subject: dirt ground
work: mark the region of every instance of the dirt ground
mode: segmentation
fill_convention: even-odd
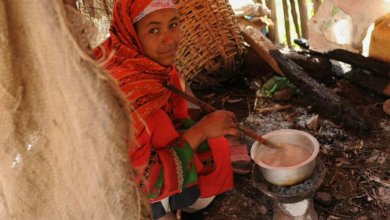
[[[390,219],[390,116],[385,114],[382,109],[382,105],[386,97],[369,92],[354,85],[344,80],[335,80],[333,84],[327,86],[341,96],[347,98],[358,112],[372,124],[371,130],[366,133],[357,133],[344,128],[336,121],[329,120],[320,110],[316,110],[305,98],[308,94],[296,95],[289,101],[282,102],[260,99],[256,100],[256,91],[272,72],[261,64],[249,70],[242,69],[240,74],[234,79],[227,82],[223,85],[206,88],[193,88],[195,95],[218,108],[234,111],[241,123],[253,128],[260,134],[264,134],[270,131],[285,128],[291,128],[306,131],[313,135],[320,142],[320,152],[318,157],[323,161],[326,167],[326,176],[314,199],[315,208],[320,219]],[[217,197],[211,205],[204,210],[191,215],[186,215],[184,219],[272,219],[273,214],[272,201],[260,191],[253,187],[250,173],[246,175],[235,175],[235,188]],[[317,128],[308,129],[307,122],[318,115],[318,124]],[[287,106],[284,110],[263,111],[276,105]],[[254,140],[243,136],[242,140],[250,148]]]

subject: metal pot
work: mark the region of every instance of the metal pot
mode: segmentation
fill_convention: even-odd
[[[267,147],[256,141],[252,146],[251,151],[251,156],[252,158],[258,166],[264,178],[269,182],[275,185],[286,186],[295,185],[305,180],[311,176],[313,172],[316,163],[315,159],[318,154],[319,150],[319,143],[313,136],[306,132],[292,129],[283,129],[281,130],[273,131],[264,135],[263,137],[271,142],[276,144],[280,144],[284,143],[293,144],[301,146],[306,147],[311,150],[311,156],[304,161],[300,163],[293,166],[283,167],[276,167],[270,166],[262,162],[256,155],[260,153]]]

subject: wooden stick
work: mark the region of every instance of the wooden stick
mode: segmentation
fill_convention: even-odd
[[[298,19],[298,15],[295,3],[295,0],[290,0],[291,11],[294,25],[296,33],[297,33],[298,38],[301,38],[302,36],[301,31],[299,25]]]
[[[290,24],[289,13],[289,9],[288,5],[287,0],[282,0],[283,6],[284,19],[284,23],[286,35],[286,46],[290,48],[292,44],[290,30]]]
[[[302,37],[306,39],[309,39],[308,24],[308,18],[307,7],[306,0],[298,0],[299,11],[300,15],[301,27],[302,33]]]
[[[276,4],[275,0],[268,0],[267,2],[266,0],[266,5],[271,11],[272,12],[270,17],[274,25],[269,27],[269,38],[273,43],[278,44],[280,43],[279,39],[278,26],[278,22],[277,20],[278,18],[276,14]]]
[[[173,86],[166,83],[163,83],[164,88],[165,87],[176,94],[182,97],[188,101],[193,103],[193,104],[197,105],[204,110],[208,112],[212,112],[217,110],[216,108],[209,104],[205,102],[194,97],[190,96],[182,91]],[[248,136],[265,145],[269,147],[275,149],[280,147],[276,145],[261,136],[260,136],[254,131],[248,128],[244,127],[238,125],[238,130],[239,130]]]

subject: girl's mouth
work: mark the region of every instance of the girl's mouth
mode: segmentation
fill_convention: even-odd
[[[161,55],[166,56],[175,56],[177,51],[177,48],[173,48],[175,49],[172,49],[160,52]]]

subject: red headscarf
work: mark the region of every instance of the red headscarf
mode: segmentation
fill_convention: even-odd
[[[171,92],[162,85],[163,82],[168,82],[176,72],[175,66],[169,67],[165,67],[150,59],[144,56],[142,48],[133,25],[133,21],[153,0],[116,0],[113,10],[113,18],[110,29],[110,37],[103,43],[101,47],[95,49],[94,54],[97,59],[111,57],[105,64],[105,68],[111,72],[118,81],[120,87],[130,102],[131,108],[131,117],[133,124],[136,137],[145,127],[145,121],[149,116],[157,111],[166,104],[170,96]]]

